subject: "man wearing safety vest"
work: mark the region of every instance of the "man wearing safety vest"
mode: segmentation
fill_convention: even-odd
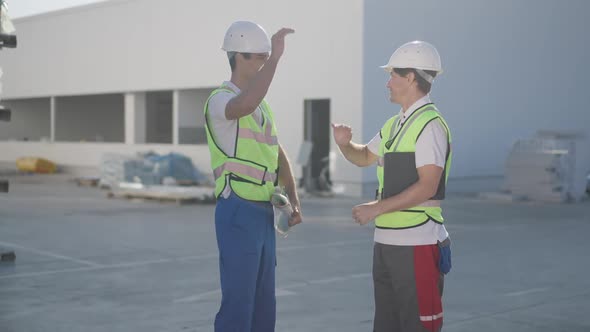
[[[375,308],[374,332],[397,331],[409,332],[441,331],[443,319],[442,301],[443,275],[450,270],[450,241],[443,222],[441,202],[445,195],[445,187],[451,163],[451,134],[446,122],[430,99],[429,94],[434,77],[442,72],[440,56],[434,46],[421,40],[403,44],[394,52],[387,65],[381,67],[391,75],[386,87],[390,90],[390,101],[401,105],[401,111],[387,121],[377,135],[366,145],[352,143],[352,130],[349,126],[333,124],[333,132],[335,140],[346,159],[361,168],[377,163],[377,175],[379,183],[376,200],[353,207],[352,218],[362,226],[375,219],[373,270]]]
[[[264,99],[275,73],[279,60],[283,54],[285,36],[295,31],[286,28],[279,30],[270,40],[264,29],[256,23],[245,21],[233,22],[226,32],[222,48],[227,54],[232,72],[230,81],[225,82],[209,96],[204,108],[207,135],[212,167],[216,184],[217,203],[215,213],[215,227],[220,258],[219,262],[222,297],[221,307],[215,318],[215,331],[265,332],[274,331],[276,312],[275,285],[275,268],[276,262],[274,216],[270,199],[277,185],[284,186],[294,211],[289,222],[290,227],[301,222],[300,205],[289,161],[278,140],[273,113]]]

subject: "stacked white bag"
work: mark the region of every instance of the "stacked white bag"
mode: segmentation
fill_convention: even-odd
[[[533,139],[518,140],[514,145],[506,161],[504,188],[512,193],[513,198],[550,202],[562,202],[579,201],[585,196],[587,175],[590,170],[590,149],[583,134],[562,132],[544,131],[539,131]]]

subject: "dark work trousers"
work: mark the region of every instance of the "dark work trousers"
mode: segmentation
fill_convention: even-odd
[[[442,297],[444,278],[438,267],[439,257],[439,249],[437,244],[414,246],[399,246],[374,243],[373,272],[375,308],[374,332],[437,332],[441,330],[443,320]]]

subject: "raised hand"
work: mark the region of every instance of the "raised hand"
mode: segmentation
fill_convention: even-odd
[[[336,143],[340,146],[343,146],[349,143],[352,139],[352,128],[349,126],[341,124],[336,124],[332,123],[333,133],[334,138]]]
[[[285,48],[285,37],[289,34],[294,34],[295,30],[288,28],[282,28],[271,37],[271,53],[270,57],[274,58],[277,60],[283,55]]]

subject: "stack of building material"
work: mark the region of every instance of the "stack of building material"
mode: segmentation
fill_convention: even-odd
[[[550,202],[580,201],[585,195],[585,180],[587,172],[590,167],[587,154],[587,146],[581,135],[542,131],[532,139],[520,140],[515,143],[506,163],[505,176],[505,189],[511,192],[513,198]]]
[[[158,185],[162,183],[162,176],[160,175],[158,167],[151,161],[145,158],[137,158],[135,159],[131,159],[124,162],[124,173],[123,182],[129,182],[140,183],[146,185]]]
[[[100,186],[112,188],[118,186],[119,183],[130,182],[141,183],[147,185],[152,185],[161,184],[161,180],[162,180],[154,166],[154,163],[140,156],[129,156],[118,154],[109,153],[103,155],[100,168]]]
[[[112,189],[106,196],[110,197],[132,199],[150,200],[162,202],[174,202],[180,205],[189,204],[210,204],[215,202],[214,187],[190,187],[168,186],[157,185],[147,186],[137,183],[120,183],[117,187]]]
[[[165,182],[164,179],[172,179],[174,184],[187,185],[211,185],[213,182],[206,175],[195,168],[190,158],[180,154],[172,153],[165,155],[161,155],[154,153],[139,154],[135,156],[128,156],[108,153],[104,155],[101,162],[100,173],[100,185],[112,188],[116,187],[121,183],[138,183],[147,186],[159,185]]]
[[[515,143],[506,163],[506,170],[505,175],[506,187],[512,194],[514,198],[558,202],[562,202],[567,200],[568,166],[568,157],[567,150],[542,149],[543,142],[538,140],[520,140]]]
[[[117,186],[119,182],[124,182],[125,178],[125,162],[134,158],[125,155],[110,153],[108,153],[103,155],[101,159],[100,170],[100,187],[113,187]]]
[[[151,153],[144,156],[146,160],[150,162],[153,166],[153,173],[158,175],[161,184],[165,178],[172,178],[177,184],[184,185],[208,185],[212,184],[208,177],[197,169],[192,162],[191,158],[178,153],[171,153],[164,155]]]

